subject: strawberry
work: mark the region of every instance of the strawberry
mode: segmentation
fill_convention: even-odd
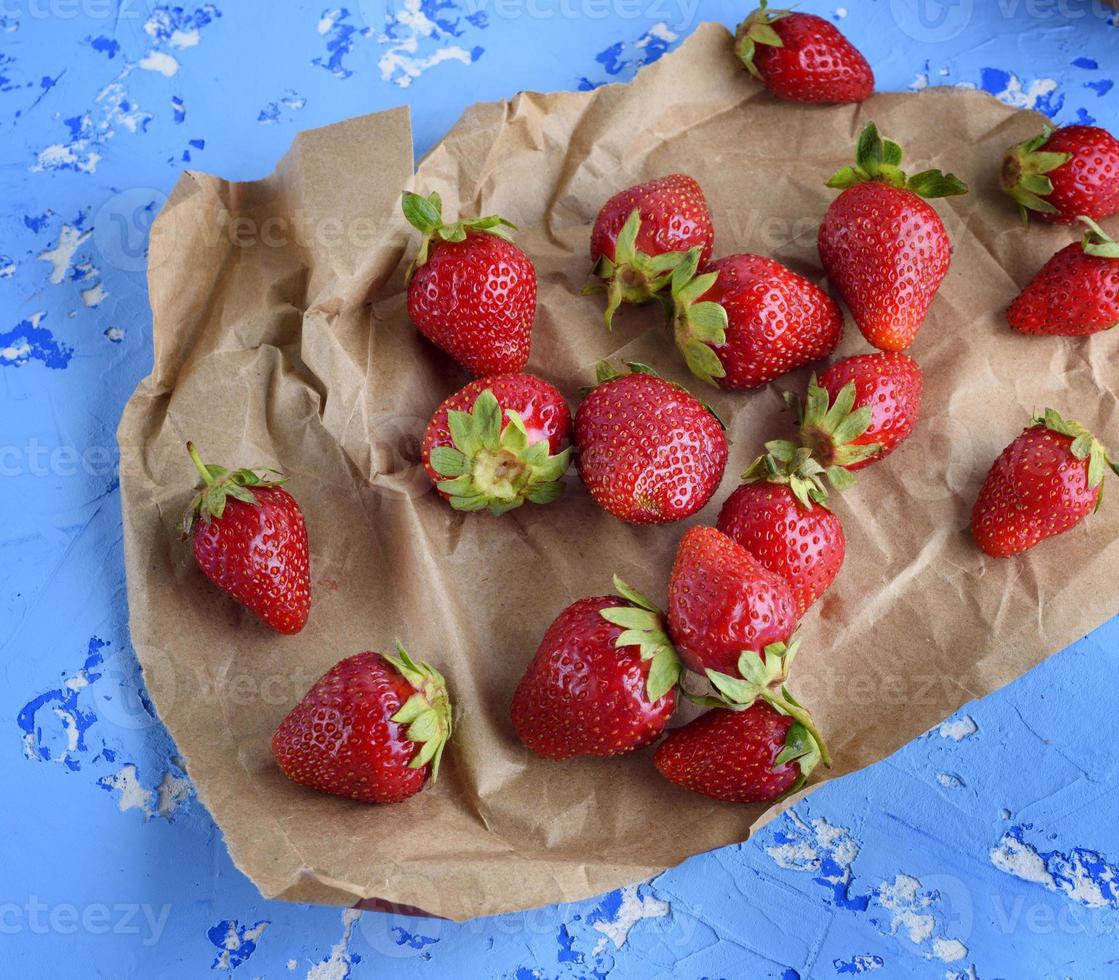
[[[721,482],[729,452],[722,425],[712,412],[684,389],[661,378],[644,365],[630,364],[632,373],[620,376],[605,364],[598,365],[598,386],[591,390],[577,412],[574,425],[578,472],[592,497],[603,509],[622,520],[639,524],[665,524],[686,518],[705,506]]]
[[[564,449],[571,429],[570,411],[560,392],[549,383],[526,373],[475,380],[442,403],[425,430],[421,454],[426,471],[439,491],[457,511],[488,510],[497,516],[522,505],[526,500],[541,504],[555,501],[565,489],[561,480],[569,465],[571,449]]]
[[[371,803],[397,803],[419,792],[428,780],[436,782],[442,753],[452,731],[452,707],[442,674],[426,663],[415,663],[399,643],[396,656],[365,652],[342,660],[321,677],[278,727],[272,739],[272,752],[281,770],[291,781],[326,793]]]
[[[680,662],[665,631],[663,615],[650,601],[615,577],[614,582],[619,595],[583,598],[565,609],[549,628],[516,690],[512,705],[512,723],[519,738],[532,751],[551,760],[582,756],[609,756],[641,748],[658,738],[675,710]]]
[[[1008,319],[1011,326],[1021,333],[1073,336],[1085,336],[1115,327],[1119,322],[1119,246],[1091,218],[1081,217],[1088,228],[1082,242],[1068,245],[1053,256],[1008,308]]]
[[[859,135],[855,167],[844,167],[826,183],[844,191],[830,206],[819,229],[818,250],[827,274],[847,304],[861,332],[872,345],[884,350],[903,350],[911,346],[950,264],[951,248],[945,227],[934,209],[924,199],[967,193],[967,186],[956,176],[931,169],[908,178],[899,168],[903,154],[897,143],[881,138],[872,122]]]
[[[477,377],[522,371],[530,354],[532,328],[536,310],[537,280],[535,268],[528,256],[508,239],[513,225],[497,216],[460,220],[450,224],[443,224],[439,194],[433,193],[427,198],[405,191],[402,206],[407,220],[424,234],[421,245],[407,276],[409,315],[421,333]]]
[[[284,479],[260,475],[252,469],[239,469],[231,472],[222,467],[203,463],[193,445],[187,442],[187,451],[206,483],[192,501],[182,523],[183,539],[193,538],[193,552],[199,568],[217,586],[259,617],[266,625],[283,634],[294,634],[303,629],[309,617],[311,593],[307,536],[303,515],[294,498],[280,486]]]
[[[971,532],[982,550],[993,557],[1008,557],[1026,551],[1043,540],[1069,530],[1098,508],[1106,468],[1119,473],[1119,464],[1112,461],[1099,441],[1079,423],[1065,420],[1050,408],[1021,433],[998,457],[983,483],[971,517]]]
[[[669,630],[681,658],[690,669],[703,674],[708,669],[729,674],[735,670],[744,651],[783,651],[797,625],[795,602],[788,582],[779,574],[765,567],[749,552],[715,528],[694,527],[685,534],[679,546],[670,578],[668,608]]]
[[[767,0],[760,0],[760,6],[737,27],[734,51],[747,69],[778,97],[791,101],[814,103],[850,103],[863,101],[872,94],[875,82],[872,70],[865,58],[832,23],[818,16],[786,10],[767,10]]]
[[[844,317],[835,302],[813,283],[774,260],[750,254],[731,255],[706,265],[698,275],[699,253],[693,250],[674,272],[671,285],[676,341],[691,371],[702,380],[729,390],[758,388],[781,375],[829,354],[840,341]]]
[[[916,361],[902,352],[884,352],[844,358],[831,367],[818,380],[811,378],[804,404],[793,392],[786,393],[786,402],[800,429],[801,444],[824,471],[836,489],[844,489],[853,482],[849,474],[887,456],[913,431],[919,415],[923,386],[923,375]],[[769,452],[787,465],[791,462],[799,447],[792,443],[777,441],[766,445]]]
[[[1119,140],[1102,128],[1080,125],[1065,126],[1055,130],[1047,124],[1038,136],[1011,148],[1004,157],[1001,175],[1002,188],[1017,202],[1023,220],[1028,222],[1030,213],[1044,221],[1070,224],[1082,215],[1097,220],[1119,212]]]
[[[593,272],[607,292],[606,324],[611,327],[614,314],[621,303],[643,303],[659,297],[670,281],[671,272],[689,249],[698,248],[704,262],[711,257],[714,233],[710,211],[702,190],[694,178],[681,174],[671,174],[621,191],[610,198],[599,212],[592,231],[590,250]]]
[[[743,710],[714,707],[673,732],[658,746],[654,756],[654,764],[664,777],[681,787],[714,799],[734,803],[768,803],[789,795],[803,786],[821,758],[819,745],[805,727],[791,716],[782,714],[766,703],[760,701]]]
[[[817,489],[806,480],[790,476],[776,467],[770,473],[764,460],[756,463],[746,475],[749,481],[736,489],[724,504],[717,522],[717,529],[752,555],[759,563],[785,580],[792,591],[795,618],[799,620],[833,583],[845,559],[846,541],[840,519],[820,501]]]

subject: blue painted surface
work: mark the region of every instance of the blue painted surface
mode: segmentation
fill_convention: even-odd
[[[144,273],[146,230],[183,165],[249,179],[267,173],[298,130],[409,101],[421,153],[444,133],[470,100],[504,97],[521,88],[585,88],[624,78],[678,43],[699,20],[690,0],[445,0],[351,1],[347,8],[258,0],[164,7],[135,0],[15,0],[0,7],[0,513],[0,773],[6,790],[0,835],[0,973],[16,976],[471,977],[774,977],[1087,978],[1119,976],[1119,762],[1115,749],[1119,622],[1113,622],[867,772],[833,783],[748,843],[694,859],[640,887],[583,903],[463,924],[265,902],[230,862],[219,832],[200,805],[146,696],[127,632],[114,432],[123,402],[152,363]],[[798,6],[837,19],[871,58],[884,90],[964,83],[1068,120],[1119,126],[1114,80],[1119,29],[1098,1],[1060,3],[911,0],[805,1]],[[701,16],[733,24],[741,4],[704,3]]]

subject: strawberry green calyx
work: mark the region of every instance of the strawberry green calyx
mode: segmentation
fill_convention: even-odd
[[[416,692],[391,717],[392,721],[408,726],[405,733],[408,739],[420,747],[409,763],[409,768],[417,769],[431,763],[431,782],[436,783],[443,750],[452,733],[452,706],[444,678],[440,672],[425,662],[415,663],[402,645],[398,641],[396,656],[384,655],[385,659],[412,685]]]
[[[793,392],[785,393],[785,402],[800,428],[801,446],[778,441],[775,445],[777,458],[791,465],[802,449],[807,449],[811,457],[822,469],[834,489],[843,490],[854,484],[854,478],[847,468],[871,458],[883,450],[879,443],[858,444],[854,441],[862,437],[871,424],[873,413],[870,405],[853,408],[857,393],[854,381],[845,384],[833,402],[828,391],[819,385],[814,374],[809,382],[804,402]]]
[[[804,734],[795,740],[797,747],[805,750],[783,760],[804,759],[811,762],[810,766],[801,768],[806,777],[818,760],[830,767],[831,758],[823,738],[808,712],[793,696],[785,682],[800,643],[794,637],[789,644],[772,644],[766,648],[764,657],[753,651],[743,651],[738,666],[741,677],[737,678],[708,669],[705,673],[718,694],[714,701],[718,706],[735,710],[745,710],[761,699],[781,714],[791,717],[797,725],[801,726]],[[814,747],[809,748],[804,739]]]
[[[816,504],[830,511],[827,501],[828,493],[825,484],[826,470],[812,456],[811,450],[785,441],[773,441],[766,444],[767,453],[755,459],[742,475],[742,482],[748,483],[768,482],[777,485],[788,486],[796,499],[805,510],[811,510]]]
[[[439,490],[448,496],[451,507],[461,511],[489,510],[496,517],[522,505],[526,500],[539,504],[551,503],[564,492],[562,478],[570,463],[570,448],[551,456],[548,438],[544,438],[532,443],[521,415],[513,410],[506,410],[504,426],[500,404],[492,390],[487,388],[477,398],[471,412],[448,411],[448,425],[453,445],[436,447],[430,454],[431,466],[443,479],[436,484]]]
[[[653,704],[678,684],[682,669],[679,657],[668,635],[663,612],[645,596],[633,589],[616,575],[613,580],[616,593],[630,605],[602,609],[600,614],[607,622],[624,628],[614,644],[618,648],[636,646],[640,649],[641,660],[651,662],[646,684],[647,697]]]
[[[684,258],[684,252],[668,252],[652,257],[638,250],[636,244],[641,225],[639,210],[634,209],[619,231],[615,244],[613,260],[604,255],[599,258],[591,274],[600,281],[593,282],[583,290],[585,295],[606,289],[607,305],[604,315],[607,328],[612,329],[613,316],[622,303],[641,304],[656,299],[664,303],[663,292],[670,282],[673,270]]]
[[[714,286],[718,276],[717,272],[697,274],[700,255],[699,248],[693,248],[672,273],[671,286],[672,315],[676,343],[692,373],[698,378],[717,387],[717,379],[726,377],[726,370],[712,346],[724,346],[729,322],[726,309],[719,303],[699,299]]]
[[[735,41],[735,53],[750,73],[756,78],[762,78],[754,60],[757,45],[761,44],[776,47],[784,47],[784,43],[771,24],[790,15],[790,10],[767,10],[768,0],[760,0],[759,7],[737,26]]]
[[[515,225],[497,215],[468,219],[461,219],[448,225],[443,222],[441,197],[434,191],[427,198],[406,190],[402,196],[402,210],[408,222],[423,234],[419,250],[406,275],[406,282],[410,280],[416,269],[426,263],[432,241],[436,239],[448,242],[461,242],[465,240],[468,231],[487,232],[508,241],[512,240],[511,231],[517,230]]]
[[[880,136],[876,124],[871,122],[861,131],[856,148],[856,165],[843,167],[826,182],[826,186],[837,189],[846,189],[859,183],[875,181],[894,187],[908,190],[923,198],[937,198],[968,193],[968,187],[960,178],[934,169],[926,170],[909,177],[900,169],[903,153],[900,144]]]
[[[1119,259],[1119,243],[1109,237],[1099,224],[1089,217],[1081,215],[1077,219],[1086,226],[1086,231],[1082,241],[1082,248],[1085,254],[1096,257],[1114,259]]]
[[[1017,203],[1023,222],[1028,224],[1030,210],[1053,215],[1059,210],[1044,197],[1055,190],[1049,174],[1072,159],[1072,153],[1041,150],[1055,130],[1047,124],[1038,136],[1012,147],[1004,157],[1000,178],[1002,189]]]
[[[223,516],[229,497],[256,506],[258,501],[250,488],[279,486],[286,481],[277,471],[264,467],[247,468],[230,471],[223,467],[203,463],[193,443],[187,442],[187,450],[192,461],[205,481],[204,485],[191,502],[181,522],[182,537],[186,540],[198,519],[208,523]],[[275,478],[260,474],[272,474]]]
[[[1065,419],[1053,409],[1046,409],[1043,414],[1034,418],[1034,425],[1043,426],[1056,433],[1070,437],[1073,441],[1069,449],[1076,460],[1089,460],[1088,473],[1088,485],[1091,490],[1101,485],[1108,469],[1119,475],[1119,462],[1112,459],[1106,449],[1095,436],[1080,423]],[[1102,500],[1102,492],[1096,503],[1097,510]]]

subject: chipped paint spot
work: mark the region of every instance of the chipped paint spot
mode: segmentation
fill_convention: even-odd
[[[593,951],[596,956],[605,949],[606,942],[610,941],[616,950],[621,949],[625,944],[631,931],[637,923],[645,919],[659,918],[669,915],[670,907],[667,902],[648,895],[640,898],[637,885],[622,888],[617,894],[621,897],[616,914],[612,919],[595,921],[592,928],[604,935]]]
[[[270,124],[279,122],[282,114],[285,110],[289,113],[300,111],[306,107],[307,102],[306,98],[290,88],[280,99],[269,103],[258,113],[257,122],[263,124]]]
[[[911,942],[919,946],[931,937],[935,926],[934,917],[924,911],[932,904],[932,897],[921,891],[921,881],[909,875],[899,873],[891,883],[882,882],[877,891],[877,899],[882,906],[892,913],[891,935],[903,931]]]
[[[870,954],[860,954],[847,961],[837,959],[832,962],[835,972],[840,975],[856,975],[880,969],[884,966],[884,961],[881,956]]]
[[[88,307],[96,307],[100,305],[109,294],[99,282],[89,288],[81,291],[81,296],[84,304]]]
[[[360,957],[350,952],[349,947],[355,924],[362,914],[360,910],[347,909],[342,912],[343,933],[340,941],[333,946],[329,955],[324,959],[311,967],[306,976],[306,980],[349,980],[351,964],[359,961]]]
[[[1055,79],[1048,78],[1036,79],[1025,85],[1016,73],[994,68],[983,68],[981,72],[981,87],[992,94],[1001,101],[1013,107],[1025,109],[1034,109],[1053,117],[1057,115],[1063,106],[1064,98],[1058,94],[1059,84]]]
[[[38,255],[39,260],[48,263],[53,267],[48,281],[53,284],[60,284],[68,275],[75,252],[92,236],[92,230],[83,230],[79,228],[65,223],[60,230],[57,242],[54,247],[45,251]]]
[[[0,333],[0,366],[19,367],[37,360],[48,368],[58,370],[65,369],[69,364],[74,353],[73,348],[57,341],[49,330],[40,325],[46,314],[41,311],[22,321],[12,330],[6,333]]]
[[[1109,861],[1098,852],[1078,847],[1066,852],[1057,850],[1043,851],[1027,842],[1025,836],[1031,825],[1014,826],[1005,833],[998,844],[991,851],[991,863],[1001,871],[1026,881],[1033,882],[1089,908],[1106,908],[1119,909],[1119,866]]]
[[[948,719],[939,726],[938,731],[940,737],[959,742],[974,735],[978,732],[978,726],[972,717],[968,715],[962,715]]]
[[[833,825],[823,818],[814,818],[808,824],[794,811],[788,811],[783,827],[774,832],[775,843],[766,848],[766,852],[780,867],[813,874],[815,881],[831,889],[836,904],[840,907],[861,911],[867,908],[867,897],[851,897],[852,866],[860,851],[859,845],[848,829]]]
[[[138,67],[144,70],[156,72],[166,77],[172,77],[177,74],[180,68],[180,63],[171,55],[164,52],[151,51],[138,62]]]
[[[139,780],[137,765],[128,762],[118,772],[99,778],[98,785],[107,791],[120,793],[117,802],[121,812],[137,809],[143,813],[146,821],[156,816],[172,821],[177,812],[192,796],[193,790],[185,775],[164,772],[158,785],[153,789],[145,788]]]
[[[932,943],[932,955],[946,963],[956,962],[968,956],[968,949],[960,940],[938,937]]]
[[[955,773],[941,772],[936,775],[937,782],[943,787],[947,789],[959,789],[965,787],[966,783],[962,777]]]
[[[218,922],[207,931],[207,936],[210,942],[220,950],[211,965],[211,969],[228,971],[240,966],[256,951],[257,944],[271,923],[263,920],[257,922],[252,926],[242,926],[235,919]]]
[[[86,751],[85,733],[97,719],[93,711],[79,703],[79,694],[102,676],[103,652],[108,643],[96,637],[89,639],[85,661],[79,671],[65,678],[59,687],[45,692],[28,701],[21,709],[17,717],[17,722],[22,732],[24,757],[32,761],[58,763],[71,772],[80,770],[80,755]]]
[[[579,88],[584,91],[594,89],[607,81],[631,78],[640,68],[653,63],[669,50],[680,36],[663,22],[658,22],[631,44],[619,41],[595,55],[595,61],[600,64],[608,77],[600,80],[592,80],[586,77],[581,79]]]
[[[386,14],[386,28],[378,38],[378,43],[389,47],[377,63],[382,79],[402,87],[410,86],[412,81],[431,68],[448,61],[456,61],[467,65],[478,59],[485,49],[478,47],[468,50],[457,44],[445,43],[448,38],[462,34],[458,19],[436,21],[426,14],[422,0],[404,0],[401,9]]]

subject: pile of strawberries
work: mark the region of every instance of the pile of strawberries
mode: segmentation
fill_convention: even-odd
[[[682,537],[667,586],[667,612],[616,577],[613,594],[580,598],[550,625],[512,698],[511,726],[530,751],[554,760],[630,752],[658,741],[653,764],[672,783],[723,801],[768,802],[796,790],[829,755],[822,734],[789,687],[801,618],[832,584],[843,565],[847,539],[829,496],[852,485],[855,472],[887,457],[911,434],[919,416],[924,378],[909,350],[949,269],[953,248],[931,199],[967,192],[962,180],[933,169],[907,176],[900,147],[871,124],[859,136],[854,161],[826,182],[840,192],[819,225],[818,250],[823,272],[874,352],[843,358],[812,378],[803,396],[785,393],[798,436],[768,442],[722,506],[715,526],[694,526]],[[498,215],[445,222],[440,198],[405,192],[403,213],[423,237],[407,277],[409,316],[422,334],[478,378],[440,404],[422,436],[422,462],[437,492],[454,510],[501,515],[526,503],[545,506],[560,498],[571,463],[593,501],[618,520],[651,526],[681,521],[704,508],[720,486],[729,455],[723,425],[706,404],[644,364],[600,365],[575,414],[556,386],[526,371],[538,298],[534,262],[510,239],[515,228]],[[703,383],[729,391],[753,390],[833,353],[841,337],[844,313],[824,288],[770,258],[744,252],[713,259],[714,233],[709,204],[695,179],[675,173],[618,192],[600,210],[590,236],[591,291],[604,295],[607,327],[622,304],[657,304],[686,367]],[[454,719],[442,674],[399,647],[393,655],[365,652],[341,661],[317,682],[277,729],[271,746],[279,767],[295,782],[333,794],[381,804],[404,800],[435,777]],[[1087,227],[1084,240],[1059,251],[1008,308],[1009,325],[1022,333],[1082,336],[1119,324],[1119,249],[1097,222],[1119,211],[1119,142],[1100,128],[1073,126],[1046,132],[1006,153],[1002,185],[1026,216]],[[183,524],[200,568],[218,586],[283,635],[299,632],[311,606],[307,533],[299,507],[272,471],[208,466],[187,446],[203,481]],[[974,506],[971,534],[989,556],[1012,556],[1074,526],[1097,506],[1105,469],[1119,470],[1091,432],[1047,409],[996,460]],[[832,24],[812,15],[768,10],[765,1],[738,29],[734,48],[748,70],[780,98],[809,102],[856,102],[869,97],[875,82],[868,63]],[[685,725],[668,728],[684,699],[704,710]]]

